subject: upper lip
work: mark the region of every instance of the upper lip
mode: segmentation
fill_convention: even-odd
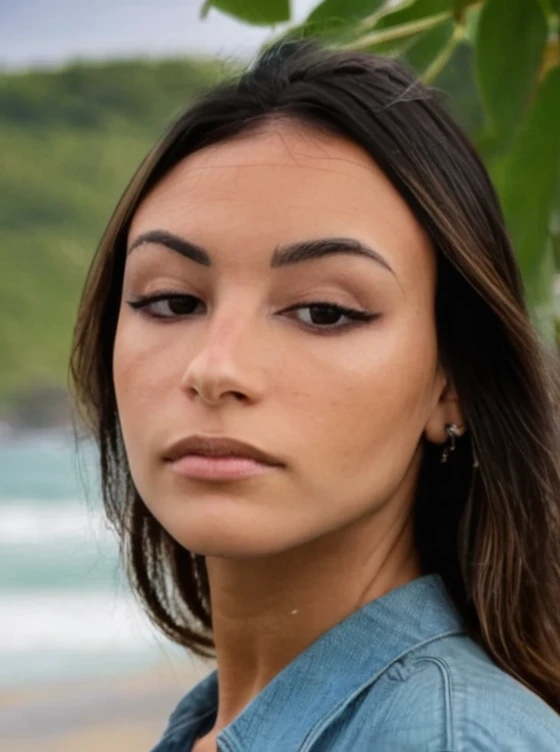
[[[233,456],[249,458],[268,465],[282,465],[280,461],[260,449],[242,441],[226,437],[213,437],[198,435],[194,435],[182,439],[172,444],[165,452],[164,459],[168,461],[175,461],[190,454],[221,457],[226,456]]]

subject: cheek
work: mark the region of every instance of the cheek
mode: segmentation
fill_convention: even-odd
[[[164,395],[168,394],[180,364],[174,364],[174,350],[165,345],[165,338],[158,333],[153,334],[130,318],[127,311],[123,311],[118,322],[113,353],[113,376],[117,401],[125,413],[125,419],[133,419],[133,412],[137,417],[146,416],[145,410],[153,409]]]
[[[118,322],[113,353],[113,379],[119,418],[126,450],[133,475],[136,476],[135,468],[146,464],[149,458],[148,445],[154,413],[169,392],[170,367],[164,351],[160,348],[154,348],[147,338],[128,320],[125,313]]]
[[[321,457],[316,453],[322,465],[329,463],[346,479],[377,457],[384,467],[406,466],[415,450],[429,415],[434,406],[437,357],[435,327],[428,319],[423,327],[393,326],[381,327],[360,346],[345,349],[342,358],[340,350],[322,369],[316,369],[323,375],[317,380],[315,389],[308,389],[300,403],[299,422],[304,419],[316,441],[315,446],[322,446]]]

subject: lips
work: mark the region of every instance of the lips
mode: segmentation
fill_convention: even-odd
[[[182,439],[172,444],[164,453],[164,459],[169,462],[174,462],[188,455],[198,455],[210,457],[237,457],[250,459],[266,465],[279,466],[284,464],[273,456],[254,446],[238,440],[226,437],[211,437],[199,435],[194,435]]]

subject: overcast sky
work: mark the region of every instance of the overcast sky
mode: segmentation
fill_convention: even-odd
[[[21,68],[39,64],[55,65],[74,57],[95,58],[146,55],[160,56],[203,51],[225,56],[237,55],[249,57],[271,33],[270,29],[246,26],[212,8],[205,20],[199,20],[199,11],[203,0],[0,0],[0,67]],[[292,0],[292,8],[296,20],[301,20],[320,0]]]

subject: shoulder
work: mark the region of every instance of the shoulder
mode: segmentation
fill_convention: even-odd
[[[214,670],[201,680],[182,697],[176,705],[168,719],[163,735],[157,745],[153,748],[151,752],[181,752],[190,749],[196,737],[210,730],[214,722],[217,711],[217,672]]]
[[[357,712],[376,735],[376,750],[421,750],[427,752],[487,752],[501,750],[524,752],[558,752],[560,748],[560,716],[541,699],[498,667],[479,646],[465,635],[445,637],[411,651],[390,665],[361,698]],[[365,720],[375,718],[374,728]]]

